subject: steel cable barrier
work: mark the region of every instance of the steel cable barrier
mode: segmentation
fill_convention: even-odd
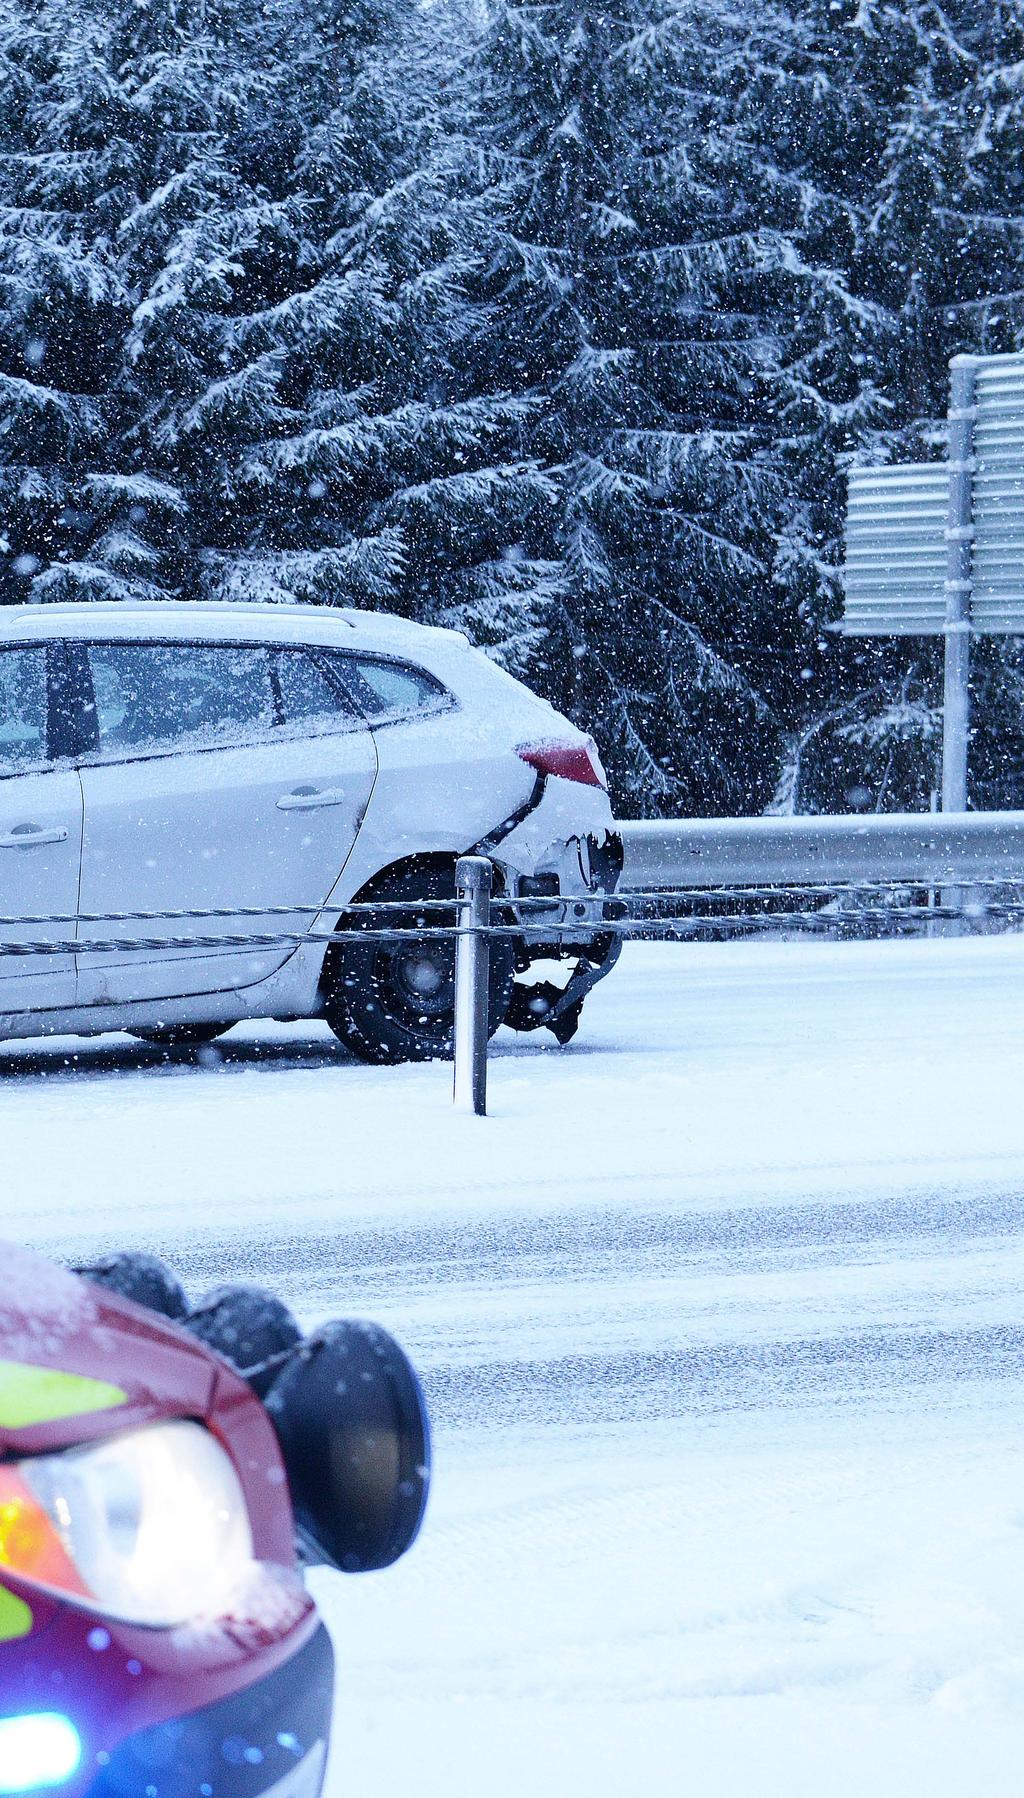
[[[369,920],[337,928],[321,925],[323,903],[83,913],[0,914],[0,930],[19,933],[0,942],[0,958],[56,955],[119,954],[170,950],[327,947],[343,942],[453,940],[456,944],[454,1091],[458,1106],[482,1116],[486,1110],[489,944],[503,938],[538,943],[565,940],[582,931],[630,940],[692,941],[700,937],[796,931],[820,934],[971,928],[988,919],[1006,928],[1024,922],[1024,813],[804,819],[702,820],[625,825],[626,883],[613,894],[588,892],[521,896],[505,894],[488,857],[465,855],[457,864],[453,899],[355,901],[344,907],[345,918]],[[298,917],[311,920],[304,929],[212,930],[185,935],[173,930],[174,923],[226,924]],[[104,936],[103,925],[169,925],[166,930]],[[414,926],[380,924],[381,914],[413,912],[425,921]],[[35,932],[66,925],[69,935],[41,938]]]

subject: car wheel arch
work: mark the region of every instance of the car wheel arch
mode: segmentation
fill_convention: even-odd
[[[402,857],[380,870],[361,887],[338,922],[342,931],[349,925],[352,934],[331,944],[324,959],[320,984],[321,1013],[335,1034],[359,1059],[380,1065],[450,1058],[453,1047],[454,1013],[454,945],[449,934],[455,921],[455,852],[433,852]],[[504,933],[492,944],[488,975],[490,1031],[496,1031],[506,1012],[514,976],[515,956]],[[439,911],[420,912],[420,900],[438,904]],[[401,938],[388,940],[389,925],[399,926]],[[503,893],[505,876],[499,869],[496,884]],[[440,925],[444,943],[435,939]],[[435,941],[427,943],[433,925]]]
[[[439,874],[450,874],[453,896],[457,863],[462,855],[472,852],[458,849],[446,850],[430,849],[401,856],[381,867],[363,883],[350,899],[349,906],[340,912],[331,928],[336,931],[345,930],[349,921],[351,907],[371,903],[407,874],[422,874],[427,881]],[[320,973],[319,992],[322,1000],[334,945],[329,944],[324,955]],[[494,869],[494,892],[498,897],[505,892],[505,873],[500,864],[491,863]]]

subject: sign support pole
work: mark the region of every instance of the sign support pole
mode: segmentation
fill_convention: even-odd
[[[970,718],[970,655],[973,534],[972,488],[977,358],[962,354],[952,359],[949,419],[949,499],[946,534],[947,553],[943,733],[942,810],[962,813],[967,810],[967,783]]]

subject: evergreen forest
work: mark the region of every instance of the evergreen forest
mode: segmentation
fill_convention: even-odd
[[[1024,346],[1024,8],[1015,0],[176,0],[0,0],[0,602],[149,599],[298,601],[376,608],[459,629],[596,735],[622,816],[926,808],[935,785],[941,702],[941,640],[846,640],[836,633],[846,471],[857,464],[941,457],[951,354]],[[1015,641],[984,639],[976,653],[972,803],[1024,806],[1024,653]]]

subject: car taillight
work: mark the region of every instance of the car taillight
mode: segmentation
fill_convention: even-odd
[[[520,747],[518,753],[521,758],[544,775],[553,775],[582,784],[599,787],[607,791],[607,779],[596,746],[590,738],[583,744],[554,744]]]

